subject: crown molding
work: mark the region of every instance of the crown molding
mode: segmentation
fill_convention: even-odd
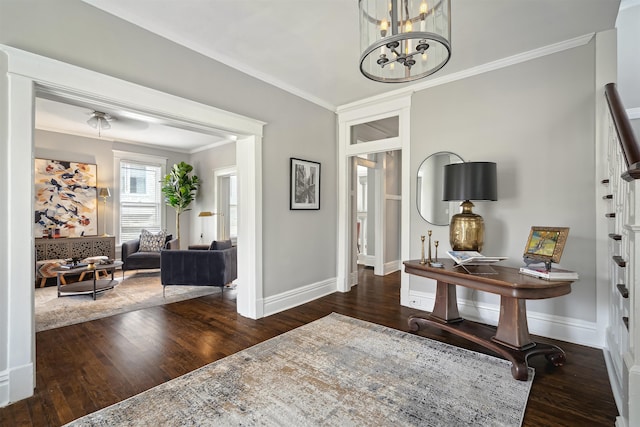
[[[503,68],[553,54],[587,44],[593,39],[595,33],[590,33],[564,41],[528,51],[457,72],[445,75],[400,89],[340,106],[338,106],[337,111],[347,110],[369,104],[373,102],[378,102],[404,94],[413,93],[437,86],[449,83]]]

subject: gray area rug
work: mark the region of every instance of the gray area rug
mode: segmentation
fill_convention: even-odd
[[[220,287],[200,286],[167,286],[166,295],[164,299],[160,279],[160,271],[153,272],[135,272],[129,273],[122,280],[122,272],[116,272],[115,278],[120,282],[115,288],[98,295],[95,301],[88,295],[68,296],[57,298],[57,287],[36,288],[35,293],[35,304],[36,332],[88,321],[136,310],[194,298],[215,293],[221,292]]]
[[[527,382],[512,379],[509,362],[407,333],[340,315],[335,313],[218,361],[68,424],[72,426],[362,426],[370,425],[417,426],[520,426],[533,379],[532,368]]]

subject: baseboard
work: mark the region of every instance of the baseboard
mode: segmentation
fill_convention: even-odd
[[[393,260],[395,261],[388,262],[383,265],[383,275],[387,275],[396,271],[400,270],[402,265],[400,260]]]
[[[596,324],[578,319],[570,318],[531,311],[527,311],[527,315],[529,330],[532,334],[597,348],[603,348],[603,343],[599,340]],[[461,316],[470,320],[496,326],[501,312],[498,304],[479,303],[474,301],[458,299],[458,307]],[[435,293],[430,293],[410,290],[407,306],[421,310],[432,311],[435,301]]]
[[[337,291],[337,282],[336,278],[329,279],[304,286],[273,296],[264,299],[264,316],[268,316],[303,304],[333,293]]]
[[[34,370],[33,364],[31,363],[12,369],[0,372],[0,408],[26,398],[32,396],[35,387]]]
[[[357,264],[362,264],[369,267],[373,267],[375,264],[375,257],[370,255],[362,254],[358,254]]]
[[[616,374],[614,363],[610,352],[608,348],[604,348],[603,353],[607,370],[609,380],[616,405],[620,414],[622,413],[623,407],[624,397],[624,392]],[[618,421],[616,421],[616,425],[622,425],[626,424],[624,418],[620,416],[618,417],[623,424],[618,424]]]
[[[9,376],[7,371],[2,371],[0,374],[0,407],[8,406],[9,401]]]

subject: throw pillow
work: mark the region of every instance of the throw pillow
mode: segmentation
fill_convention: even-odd
[[[165,243],[166,233],[165,231],[161,231],[155,234],[145,229],[143,229],[141,233],[140,240],[139,252],[160,252],[163,247]]]
[[[228,249],[232,247],[232,243],[231,240],[226,240],[224,241],[213,241],[210,246],[209,250],[223,250]]]

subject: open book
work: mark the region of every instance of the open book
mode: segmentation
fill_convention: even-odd
[[[482,265],[491,264],[508,258],[506,257],[485,256],[476,251],[447,251],[447,253],[457,264],[462,265]]]

